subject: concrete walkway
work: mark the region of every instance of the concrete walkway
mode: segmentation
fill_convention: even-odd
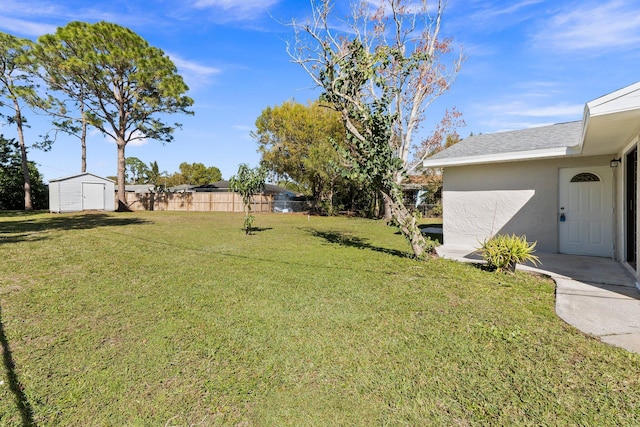
[[[556,312],[561,319],[585,333],[597,337],[603,342],[620,347],[632,352],[640,353],[640,292],[637,288],[636,281],[632,274],[620,263],[608,258],[545,253],[536,253],[541,261],[537,268],[527,265],[518,265],[518,269],[538,272],[550,276],[556,283]],[[436,249],[441,257],[466,262],[482,262],[481,257],[474,253],[472,248],[452,247],[444,245]]]

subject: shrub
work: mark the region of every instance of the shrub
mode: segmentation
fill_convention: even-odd
[[[432,255],[436,254],[436,247],[440,244],[438,240],[433,240],[430,236],[426,236],[425,239],[425,254]]]
[[[440,203],[433,205],[432,205],[430,209],[428,211],[428,215],[429,217],[440,218],[442,217],[443,211],[442,205]]]
[[[514,272],[517,263],[530,262],[536,265],[540,261],[538,257],[534,255],[535,247],[537,242],[529,243],[524,235],[520,236],[513,234],[511,235],[497,235],[489,239],[484,241],[479,251],[490,269],[503,272]]]

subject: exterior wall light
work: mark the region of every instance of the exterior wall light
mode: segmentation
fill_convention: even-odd
[[[621,158],[617,158],[619,159],[612,159],[610,162],[610,167],[613,168],[617,168],[619,165],[621,161]]]

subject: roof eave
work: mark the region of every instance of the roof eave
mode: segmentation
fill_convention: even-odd
[[[574,147],[563,147],[548,149],[532,150],[484,155],[461,157],[437,159],[426,159],[423,163],[423,168],[441,168],[453,166],[463,166],[507,162],[559,158],[580,154],[580,146]]]
[[[630,110],[634,110],[638,108],[638,103],[632,98],[637,98],[640,91],[640,82],[633,83],[635,84],[630,85],[586,103],[585,109],[591,117],[610,114],[613,114]],[[630,104],[623,101],[622,104],[618,101],[626,99],[631,100]],[[635,93],[637,95],[631,95]]]

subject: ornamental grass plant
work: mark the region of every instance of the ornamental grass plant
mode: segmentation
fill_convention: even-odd
[[[529,262],[535,265],[541,260],[534,254],[537,242],[528,242],[525,235],[519,236],[514,234],[510,235],[504,235],[500,234],[485,240],[479,250],[480,254],[487,263],[488,268],[499,272],[514,273],[517,264]]]

